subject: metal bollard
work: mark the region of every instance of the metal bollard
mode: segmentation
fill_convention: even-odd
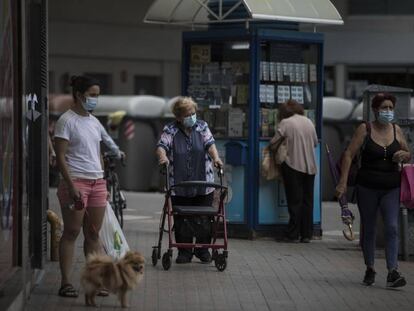
[[[401,241],[403,260],[408,262],[409,258],[409,243],[408,222],[408,212],[406,207],[402,206],[401,207],[401,232],[402,234]]]
[[[47,210],[47,220],[50,224],[51,228],[50,245],[50,260],[53,261],[59,261],[59,244],[62,232],[62,223],[57,214],[50,210]]]

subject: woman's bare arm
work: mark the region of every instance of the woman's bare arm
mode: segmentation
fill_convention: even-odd
[[[400,144],[401,148],[402,149],[394,153],[393,157],[393,161],[396,162],[400,163],[404,162],[405,163],[410,161],[411,157],[411,153],[409,149],[409,147],[404,134],[400,127],[397,125],[395,125],[396,129],[396,132],[397,140]]]
[[[69,193],[73,199],[79,199],[81,195],[78,189],[75,188],[69,174],[69,172],[66,161],[65,155],[67,151],[68,141],[64,139],[56,137],[55,138],[55,144],[56,160],[58,168],[62,176],[67,184],[69,188]]]
[[[359,126],[356,130],[354,134],[350,143],[345,151],[342,159],[341,168],[341,175],[338,184],[336,188],[336,195],[339,199],[346,191],[349,172],[350,167],[353,159],[360,149],[362,145],[367,134],[366,124],[364,123]]]
[[[157,157],[158,159],[159,165],[168,164],[169,162],[165,149],[161,147],[157,147],[156,152]]]
[[[215,144],[211,144],[208,150],[208,152],[213,161],[215,167],[222,167],[223,165],[223,163],[220,158],[216,147]]]

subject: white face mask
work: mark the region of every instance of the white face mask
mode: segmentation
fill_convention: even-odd
[[[188,128],[191,128],[196,122],[196,113],[195,113],[190,116],[184,118],[183,121],[183,125]]]

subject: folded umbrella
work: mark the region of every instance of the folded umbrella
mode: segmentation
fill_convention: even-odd
[[[355,217],[351,211],[348,207],[348,202],[345,193],[338,200],[339,204],[341,208],[341,217],[343,224],[347,227],[342,231],[344,236],[347,240],[352,241],[355,239],[354,234],[352,229],[353,221]],[[340,172],[338,170],[335,162],[327,144],[325,144],[328,163],[332,178],[335,188],[338,184],[340,176]]]

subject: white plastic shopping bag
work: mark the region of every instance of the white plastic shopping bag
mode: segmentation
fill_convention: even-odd
[[[109,202],[107,202],[105,214],[100,232],[99,234],[106,254],[110,256],[115,259],[118,259],[124,256],[127,251],[129,251],[129,247],[125,237],[116,217]]]

